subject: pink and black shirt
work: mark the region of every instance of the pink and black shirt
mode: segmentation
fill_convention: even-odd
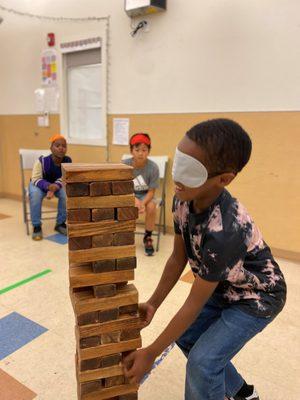
[[[192,202],[183,202],[174,197],[173,210],[175,233],[182,235],[185,245],[187,256],[193,273],[208,281],[220,281],[213,295],[217,297],[225,307],[233,304],[250,314],[260,317],[273,317],[283,308],[286,298],[286,286],[284,277],[269,248],[264,241],[260,232],[243,206],[238,200],[232,197],[225,189],[215,202],[204,212],[200,214],[194,213]]]

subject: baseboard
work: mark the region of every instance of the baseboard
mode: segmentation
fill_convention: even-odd
[[[6,193],[0,193],[0,197],[3,198],[7,198],[12,200],[21,201],[22,201],[22,197],[21,195]]]
[[[22,202],[22,195],[7,193],[0,193],[0,198],[6,198],[8,199],[17,201]],[[48,208],[57,208],[57,200],[55,197],[53,200],[49,201],[48,202],[48,203],[44,205]]]
[[[300,263],[300,252],[291,251],[272,247],[272,254],[276,257],[285,259],[296,262]],[[6,193],[1,192],[0,194],[0,198],[6,198],[22,202],[22,197],[21,195]],[[170,226],[166,226],[166,231],[169,235],[174,233],[174,228]],[[47,207],[53,208],[57,208],[57,204],[53,202],[48,202]]]
[[[277,248],[272,247],[271,250],[272,250],[272,254],[276,257],[286,259],[290,261],[298,262],[299,264],[300,260],[300,252],[291,251]]]

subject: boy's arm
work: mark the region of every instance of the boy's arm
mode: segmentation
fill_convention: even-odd
[[[174,237],[173,251],[166,264],[163,272],[157,287],[152,295],[148,301],[156,310],[162,303],[179,279],[186,265],[187,259],[184,243],[182,238],[180,234],[175,234]]]
[[[34,165],[32,172],[31,180],[33,184],[41,189],[42,191],[47,192],[50,184],[51,183],[44,179],[43,178],[43,171],[42,164],[40,160],[37,160]]]
[[[214,282],[206,281],[197,276],[192,286],[190,293],[188,297],[183,305],[159,337],[148,347],[135,351],[124,358],[125,375],[129,378],[132,383],[136,383],[140,382],[144,375],[149,372],[156,357],[167,347],[174,341],[179,338],[194,321],[201,310],[214,291],[218,284],[218,282]]]
[[[146,195],[142,201],[142,205],[143,204],[146,206],[153,198],[155,193],[155,189],[149,189]]]

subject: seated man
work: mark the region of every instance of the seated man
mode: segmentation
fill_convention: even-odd
[[[54,195],[59,199],[58,204],[58,210],[55,230],[63,235],[67,235],[66,223],[66,197],[64,188],[62,186],[61,175],[62,177],[61,167],[61,163],[67,163],[72,162],[71,158],[65,155],[67,150],[67,144],[65,138],[61,135],[57,134],[50,138],[51,147],[50,145],[51,154],[45,157],[41,155],[34,165],[31,180],[29,186],[29,196],[31,219],[33,227],[32,240],[41,240],[43,237],[41,225],[41,210],[44,197],[51,199]]]
[[[124,163],[134,167],[134,182],[135,204],[139,211],[139,215],[145,213],[145,232],[143,241],[144,243],[146,255],[151,256],[154,252],[153,241],[151,236],[155,226],[156,209],[156,205],[154,197],[155,190],[159,185],[159,169],[156,163],[148,159],[148,157],[151,147],[151,140],[148,134],[144,133],[137,133],[132,136],[130,140],[130,149],[132,156],[132,158],[124,160]]]

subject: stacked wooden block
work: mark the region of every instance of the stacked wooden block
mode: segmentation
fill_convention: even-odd
[[[76,366],[78,385],[78,399],[83,400],[137,400],[137,386],[128,382],[124,377],[121,362],[122,355],[141,346],[140,329],[141,325],[138,313],[138,293],[133,284],[128,282],[134,280],[134,269],[136,265],[134,235],[137,213],[134,202],[132,168],[122,164],[63,164],[63,175],[67,196],[67,217],[69,249],[69,262],[70,294],[76,320],[75,330],[77,343]]]

